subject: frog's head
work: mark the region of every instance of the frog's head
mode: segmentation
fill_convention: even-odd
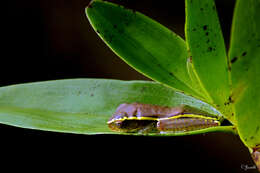
[[[147,117],[137,116],[137,106],[134,104],[121,104],[113,115],[108,121],[107,123],[109,128],[114,131],[123,132],[140,132],[144,130],[144,129],[148,131],[149,130],[154,130],[157,122],[157,119],[149,117]]]

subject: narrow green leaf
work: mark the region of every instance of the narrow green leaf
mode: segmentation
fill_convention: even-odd
[[[235,104],[235,114],[238,125],[238,131],[242,139],[247,146],[252,148],[260,144],[260,76],[260,8],[260,0],[238,0],[236,6],[233,20],[231,36],[231,41],[229,53],[230,63],[231,68],[232,86],[232,97],[229,99]]]
[[[95,30],[107,45],[120,57],[127,63],[138,71],[154,80],[167,85],[180,91],[183,91],[188,94],[202,98],[202,96],[193,89],[186,67],[186,60],[188,56],[186,44],[183,39],[171,31],[155,21],[136,11],[130,10],[118,5],[107,2],[95,0],[91,3],[86,10],[87,17]]]
[[[193,64],[192,61],[192,57],[189,57],[187,61],[187,67],[188,73],[191,79],[192,85],[193,83],[193,88],[196,88],[196,90],[203,94],[207,99],[207,100],[211,100],[208,96],[208,94],[202,86],[201,88],[201,83],[199,78],[197,74]]]
[[[135,102],[160,105],[165,106],[176,106],[182,104],[189,105],[201,109],[217,116],[220,114],[209,105],[194,98],[172,90],[157,83],[145,81],[127,81],[96,79],[75,79],[71,80],[62,80],[32,83],[9,86],[0,88],[0,123],[26,128],[62,132],[86,134],[115,134],[108,127],[106,123],[115,111],[118,106],[123,103],[131,103]],[[205,129],[197,131],[186,133],[186,135],[218,131],[232,131],[231,127],[216,127],[218,128]],[[185,135],[180,133],[178,134],[161,134],[164,135]]]
[[[199,77],[198,81],[201,88],[207,94],[209,102],[215,105],[230,121],[235,122],[231,112],[231,109],[228,103],[229,93],[230,95],[228,72],[228,63],[225,50],[225,46],[216,10],[214,0],[186,0],[186,29],[185,27],[187,43],[189,51],[195,71],[194,73]]]

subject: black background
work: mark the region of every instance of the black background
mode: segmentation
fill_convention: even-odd
[[[6,162],[22,161],[27,160],[27,164],[23,165],[28,168],[32,165],[37,165],[41,169],[48,168],[53,165],[59,168],[67,168],[72,167],[75,173],[81,167],[85,173],[95,168],[95,171],[146,171],[151,170],[162,172],[168,171],[173,172],[185,172],[189,171],[208,172],[245,172],[240,168],[242,164],[253,166],[249,153],[237,136],[229,134],[208,134],[184,137],[146,137],[102,135],[93,136],[47,132],[17,128],[4,125],[0,125],[1,148],[9,153],[4,156]],[[127,80],[150,80],[132,69],[116,56],[101,40],[92,29],[85,15],[85,8],[90,0],[9,0],[7,7],[3,6],[7,11],[2,22],[2,39],[1,66],[0,71],[1,75],[0,86],[14,84],[49,80],[73,78],[105,78]],[[180,0],[176,1],[136,0],[114,0],[113,2],[122,4],[129,8],[137,10],[158,21],[183,37],[185,17],[184,10],[184,1]],[[228,46],[232,16],[234,5],[234,0],[215,0],[219,14],[225,40]],[[246,172],[257,172],[255,170],[247,170]]]

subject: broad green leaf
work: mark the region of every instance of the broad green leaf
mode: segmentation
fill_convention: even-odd
[[[157,83],[145,81],[127,81],[96,79],[75,79],[71,80],[62,80],[32,83],[9,86],[0,88],[0,123],[26,128],[62,132],[86,134],[117,134],[108,128],[106,122],[112,115],[120,104],[136,102],[154,104],[168,106],[176,106],[182,104],[186,104],[203,110],[216,115],[220,115],[217,111],[209,105],[191,97],[172,90]],[[207,132],[224,131],[233,131],[232,127],[226,127],[222,127],[212,128],[186,133],[186,135],[191,134],[195,134]],[[184,135],[181,133],[177,134],[165,134],[168,135]]]
[[[187,44],[192,62],[195,70],[194,72],[199,78],[198,82],[201,88],[201,90],[207,93],[208,99],[210,103],[215,105],[228,119],[234,123],[234,118],[232,115],[231,108],[229,102],[229,97],[230,93],[229,84],[228,66],[226,53],[225,50],[225,46],[216,10],[214,0],[186,0],[186,34]]]
[[[183,91],[187,94],[202,98],[204,97],[195,91],[194,90],[186,68],[186,61],[188,56],[187,52],[187,48],[184,40],[174,33],[160,24],[140,13],[130,10],[118,5],[107,2],[95,0],[91,3],[86,10],[86,13],[89,20],[94,29],[107,45],[120,57],[127,63],[135,69],[154,80],[167,85],[180,91]]]
[[[239,134],[244,142],[248,147],[255,147],[256,145],[260,145],[260,0],[238,0],[235,9],[232,27],[231,37],[231,41],[229,53],[230,63],[231,67],[232,87],[232,96],[230,100],[234,103],[235,107],[235,114],[237,122]]]

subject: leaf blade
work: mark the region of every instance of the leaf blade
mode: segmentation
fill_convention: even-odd
[[[218,18],[215,5],[214,0],[198,0],[194,1],[190,0],[186,0],[186,18],[185,31],[187,42],[188,47],[192,61],[195,71],[199,78],[200,85],[203,91],[205,91],[211,103],[215,105],[231,122],[235,123],[231,108],[229,104],[226,104],[230,95],[230,85],[227,58],[225,48],[224,40],[222,34],[221,29]]]
[[[125,81],[98,79],[75,79],[71,80],[62,80],[23,84],[4,87],[0,87],[0,122],[6,124],[26,128],[61,132],[85,134],[118,134],[109,129],[106,122],[114,112],[119,104],[126,103],[136,102],[169,106],[176,106],[180,104],[186,104],[203,110],[216,115],[220,115],[217,111],[209,105],[194,98],[172,90],[157,83],[145,81]],[[200,132],[192,132],[186,134],[198,133]],[[170,135],[181,135],[179,134],[167,134]],[[202,132],[207,132],[207,130],[202,130]],[[215,131],[211,129],[210,131]]]
[[[96,0],[91,3],[86,10],[87,16],[92,26],[107,45],[122,59],[128,64],[139,72],[149,77],[154,80],[167,85],[180,91],[183,91],[188,94],[203,98],[199,92],[192,90],[192,85],[186,68],[187,50],[184,40],[174,33],[153,20],[145,16],[138,12],[133,11],[111,3]]]
[[[260,27],[260,23],[259,19],[260,15],[260,1],[256,0],[242,1],[244,0],[238,0],[236,4],[233,20],[232,27],[230,48],[229,52],[231,72],[232,86],[232,101],[235,107],[235,116],[237,121],[238,129],[239,134],[242,140],[247,146],[252,148],[260,144],[260,98],[260,91],[259,93],[260,85],[259,79],[260,71],[260,32],[259,34]]]

